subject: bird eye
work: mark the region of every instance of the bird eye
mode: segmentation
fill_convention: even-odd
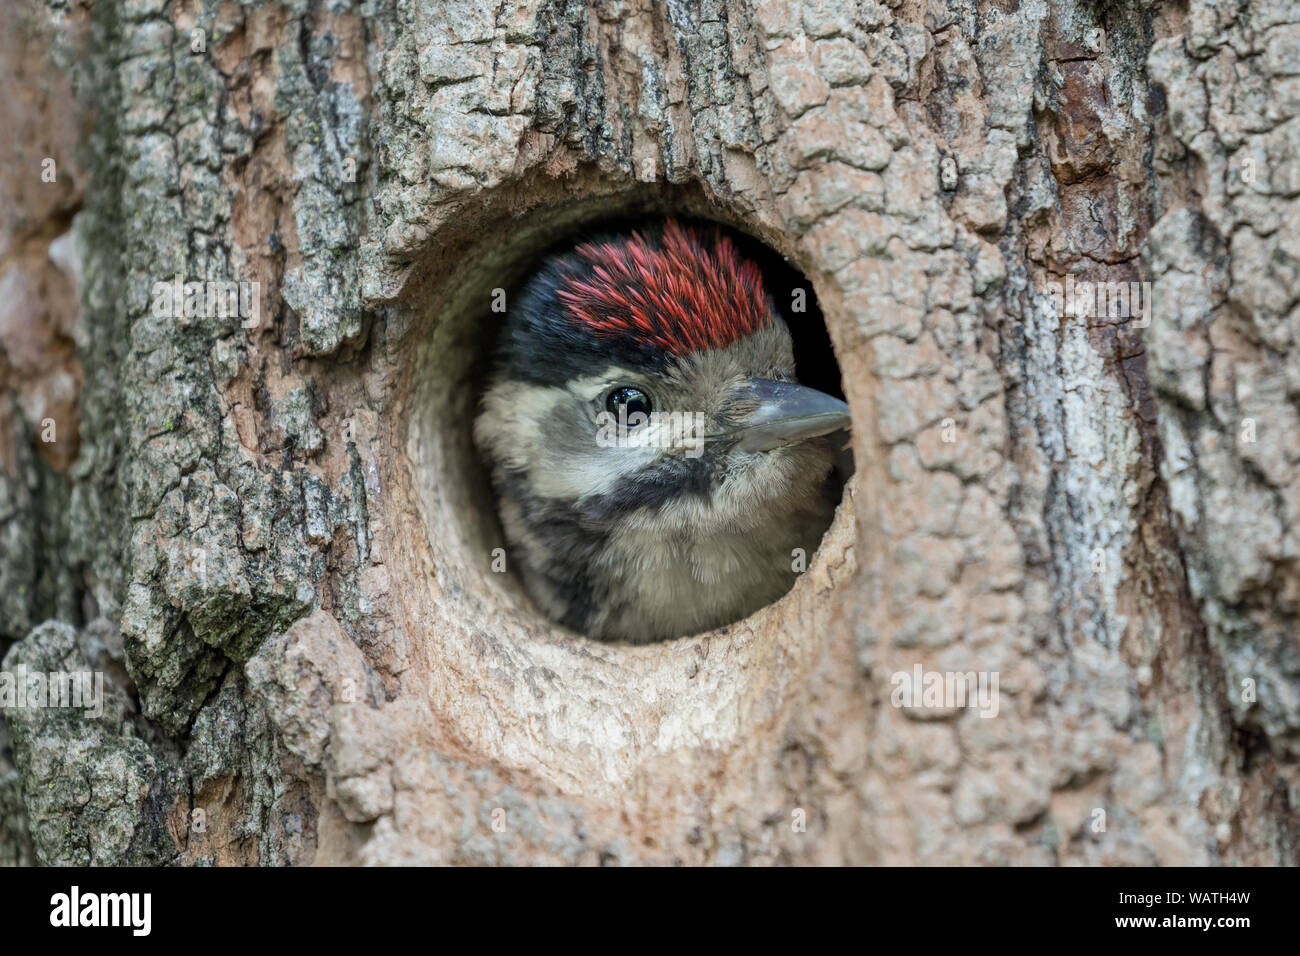
[[[634,428],[646,424],[652,411],[652,404],[649,396],[642,390],[628,386],[619,386],[610,391],[606,399],[606,410],[618,418],[619,423]]]

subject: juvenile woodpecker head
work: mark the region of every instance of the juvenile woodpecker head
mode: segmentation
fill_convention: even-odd
[[[796,383],[791,336],[764,288],[762,272],[719,229],[687,227],[670,220],[660,226],[592,241],[548,260],[523,288],[508,313],[493,374],[474,430],[491,473],[511,554],[531,595],[555,620],[593,637],[639,643],[693,633],[742,618],[787,591],[795,579],[794,549],[812,554],[836,504],[827,483],[836,453],[828,435],[849,425],[847,405],[835,398]]]

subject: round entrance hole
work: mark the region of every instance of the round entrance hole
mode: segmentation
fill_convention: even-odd
[[[843,399],[839,369],[811,282],[776,250],[719,217],[692,197],[641,196],[570,205],[559,215],[553,208],[509,220],[505,227],[465,236],[462,247],[447,255],[421,279],[423,307],[402,337],[413,349],[403,362],[409,373],[410,414],[405,441],[416,494],[432,542],[437,535],[436,585],[482,622],[482,634],[524,631],[543,640],[573,641],[586,635],[526,586],[520,566],[529,556],[503,529],[497,487],[472,431],[497,365],[502,331],[528,282],[553,256],[565,254],[584,241],[655,228],[669,217],[691,230],[720,231],[735,247],[740,257],[757,265],[771,303],[790,334],[797,382],[833,398]],[[826,445],[832,461],[823,485],[828,501],[840,503],[853,466],[845,431],[815,440]],[[790,552],[788,584],[763,604],[776,603],[815,559],[801,547]],[[833,506],[806,539],[814,549],[833,519]],[[655,637],[666,641],[701,631],[697,628]],[[507,627],[494,627],[504,613],[512,619]],[[724,630],[734,619],[717,622]]]

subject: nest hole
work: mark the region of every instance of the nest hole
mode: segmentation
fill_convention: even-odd
[[[802,383],[843,400],[840,370],[812,282],[781,253],[748,230],[741,217],[727,215],[691,188],[665,190],[662,186],[629,192],[625,189],[580,199],[534,190],[530,202],[506,201],[462,214],[459,224],[440,231],[433,259],[418,264],[400,299],[410,318],[396,344],[400,351],[399,406],[406,406],[405,447],[412,485],[432,551],[437,586],[482,623],[483,633],[522,632],[548,642],[584,639],[550,620],[533,604],[519,579],[499,520],[492,483],[473,440],[473,425],[505,316],[494,308],[504,298],[506,305],[547,258],[588,236],[628,230],[671,215],[684,222],[720,225],[763,271],[767,288],[792,336],[797,378]],[[850,451],[832,477],[841,509],[847,506],[843,487],[854,470]]]

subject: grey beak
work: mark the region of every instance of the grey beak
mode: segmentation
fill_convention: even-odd
[[[822,392],[794,383],[755,378],[747,381],[742,387],[743,397],[756,403],[757,407],[727,436],[737,440],[737,448],[751,452],[762,452],[847,428],[850,424],[849,408],[845,403]]]

